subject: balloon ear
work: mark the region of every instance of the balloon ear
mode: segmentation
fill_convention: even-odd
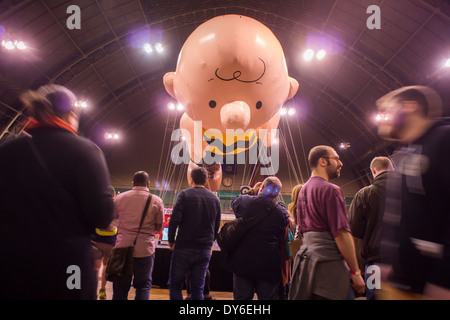
[[[176,99],[174,91],[174,86],[175,72],[169,72],[164,75],[163,80],[164,86],[168,94],[175,99]]]
[[[299,86],[299,84],[297,80],[291,77],[289,77],[289,82],[290,86],[289,93],[287,99],[288,100],[294,97],[298,90]]]

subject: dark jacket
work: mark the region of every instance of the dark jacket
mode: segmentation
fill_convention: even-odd
[[[281,243],[284,239],[285,230],[288,223],[288,214],[285,208],[278,204],[268,216],[250,229],[238,247],[227,258],[226,266],[234,273],[240,276],[253,279],[276,280],[281,279]],[[272,200],[264,196],[260,196],[240,195],[232,201],[232,205],[236,218],[248,219],[257,214],[264,212]]]
[[[4,263],[0,263],[1,284],[0,297],[15,299],[95,299],[96,277],[93,264],[90,237],[95,227],[106,228],[114,217],[115,211],[114,203],[109,188],[109,173],[101,150],[92,142],[60,128],[46,127],[29,131],[33,138],[22,137],[8,141],[0,147],[0,244],[0,256]],[[66,282],[76,284],[75,273],[69,266],[78,266],[81,278],[80,289],[69,289]],[[36,157],[32,150],[31,141],[40,155],[41,161]],[[43,162],[48,169],[44,169]],[[70,280],[71,274],[75,277]]]
[[[194,187],[183,190],[179,193],[176,200],[169,223],[169,230],[168,234],[169,242],[175,242],[175,249],[180,248],[204,248],[211,249],[214,241],[217,236],[220,224],[221,214],[221,210],[219,198],[212,192],[206,188],[198,187]],[[177,228],[178,226],[178,233],[175,240]]]
[[[349,221],[352,235],[357,238],[362,239],[361,256],[365,261],[365,263],[379,259],[379,248],[381,233],[381,226],[383,218],[387,177],[388,177],[388,172],[382,172],[373,181],[371,185],[363,188],[357,192],[349,208]]]
[[[388,280],[392,283],[407,290],[423,294],[423,288],[427,282],[450,289],[450,168],[450,124],[438,121],[414,142],[399,147],[391,157],[397,170],[389,176],[386,195],[386,205],[383,224],[383,238],[381,244],[381,251],[383,262],[392,265],[392,272]]]

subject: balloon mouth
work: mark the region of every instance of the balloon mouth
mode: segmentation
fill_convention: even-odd
[[[222,126],[227,129],[243,129],[243,130],[247,128],[250,122],[250,109],[246,102],[240,101],[234,101],[223,106],[220,111],[220,117]]]

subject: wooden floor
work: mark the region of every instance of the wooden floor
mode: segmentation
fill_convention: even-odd
[[[169,290],[156,287],[152,287],[150,294],[150,300],[169,300]],[[232,292],[211,292],[211,296],[216,300],[233,300],[233,296]],[[106,300],[111,300],[113,295],[112,283],[107,281],[106,290],[106,296],[107,294]],[[128,295],[128,300],[134,300],[135,296],[135,290],[132,286]],[[186,291],[183,291],[183,297],[186,297]],[[100,288],[100,283],[99,286]]]

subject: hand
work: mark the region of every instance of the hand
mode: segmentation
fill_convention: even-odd
[[[358,293],[363,294],[365,291],[365,284],[364,280],[361,275],[351,275],[352,286],[354,290]]]
[[[262,182],[257,182],[253,187],[251,190],[251,194],[253,195],[257,195],[259,193],[260,189],[261,185],[262,187]]]
[[[172,251],[173,251],[175,246],[175,242],[169,242],[169,250]]]

